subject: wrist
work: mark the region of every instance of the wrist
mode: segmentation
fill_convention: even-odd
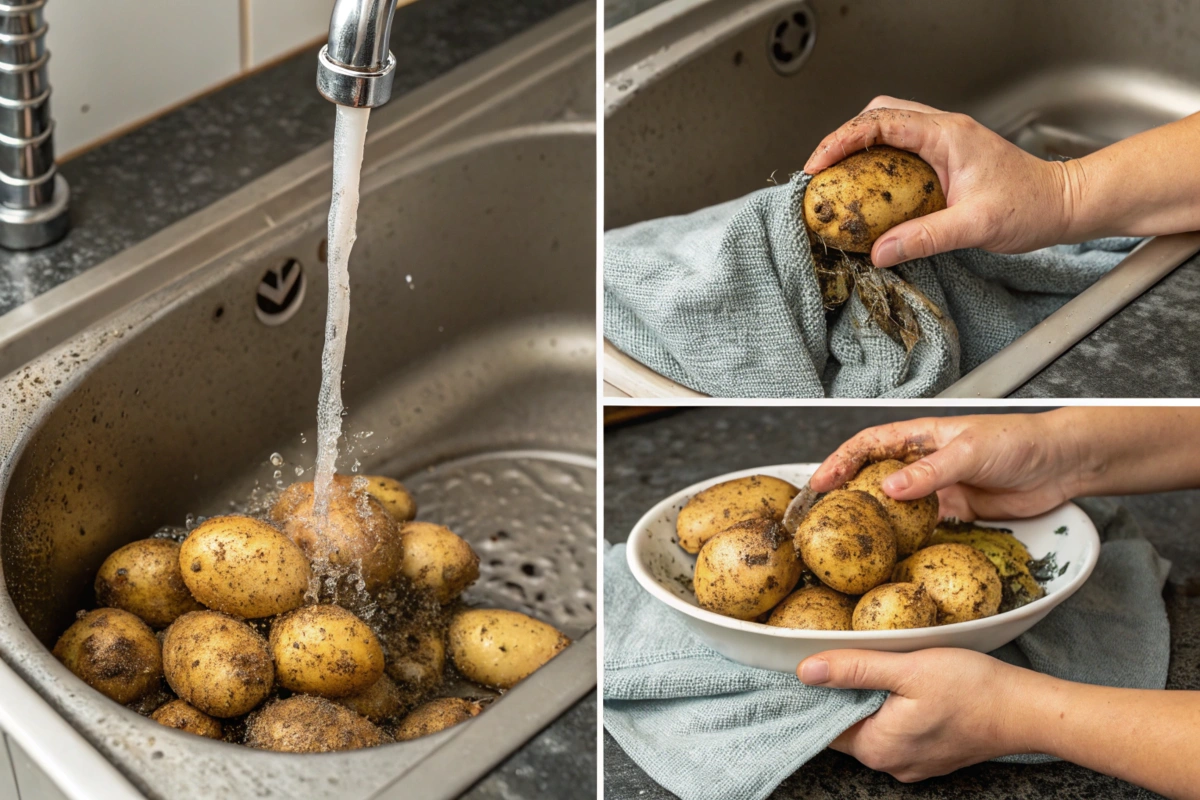
[[[1070,406],[1030,417],[1036,427],[1034,434],[1037,441],[1043,442],[1047,452],[1046,457],[1047,465],[1055,476],[1064,499],[1070,499],[1091,494],[1097,478],[1107,462],[1102,458],[1097,458],[1094,431],[1089,432],[1086,420],[1080,419],[1079,409]]]
[[[1059,218],[1060,234],[1056,242],[1065,243],[1085,241],[1095,237],[1094,233],[1098,223],[1092,217],[1089,206],[1089,188],[1088,173],[1082,158],[1061,162],[1047,162],[1056,172],[1056,188],[1059,200]]]
[[[1017,684],[1017,690],[1009,694],[1008,701],[1011,711],[1006,717],[1006,724],[1001,739],[1008,754],[1042,754],[1061,757],[1060,746],[1064,740],[1063,732],[1072,684],[1066,681],[1029,670],[1012,667],[1022,675]]]

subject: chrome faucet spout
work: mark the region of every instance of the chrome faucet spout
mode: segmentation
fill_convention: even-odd
[[[318,55],[317,87],[320,93],[334,103],[354,107],[377,107],[390,100],[395,68],[395,59],[389,49],[390,34],[397,0],[336,0],[331,17],[328,42]]]

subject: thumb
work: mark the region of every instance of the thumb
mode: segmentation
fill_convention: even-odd
[[[886,477],[881,485],[886,494],[896,500],[912,500],[922,498],[959,483],[976,472],[972,451],[953,440],[949,445]]]
[[[865,689],[884,690],[901,693],[903,688],[913,675],[909,654],[866,650],[834,650],[812,656],[801,662],[797,669],[798,678],[806,685],[846,689]]]
[[[872,263],[877,267],[891,267],[914,259],[979,245],[978,232],[982,227],[974,221],[967,205],[961,204],[902,223],[890,229],[874,244],[871,254]]]

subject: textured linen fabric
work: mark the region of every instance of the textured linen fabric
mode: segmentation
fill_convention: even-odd
[[[924,335],[911,351],[879,329],[856,294],[827,319],[800,208],[809,176],[799,175],[786,185],[767,188],[746,197],[686,215],[650,220],[604,234],[604,335],[619,349],[661,374],[698,391],[717,397],[925,397],[934,395],[1024,333],[1119,263],[1140,240],[1121,238],[1050,248],[1023,255],[997,255],[978,250],[962,250],[912,262],[883,273],[889,282],[899,276],[923,292],[946,317],[918,302],[913,308]]]
[[[729,660],[707,647],[688,629],[681,616],[643,591],[627,568],[624,545],[616,545],[605,555],[604,725],[630,757],[657,782],[684,800],[760,799],[853,724],[875,712],[888,696],[886,692],[805,687],[794,675],[747,667]],[[1063,679],[1124,688],[1163,689],[1166,684],[1170,645],[1168,621],[1162,591],[1170,566],[1140,534],[1128,511],[1109,501],[1089,500],[1080,503],[1096,524],[1103,542],[1096,569],[1082,587],[1028,632],[991,655]],[[1045,755],[1019,755],[999,759],[1023,764],[1054,760]]]

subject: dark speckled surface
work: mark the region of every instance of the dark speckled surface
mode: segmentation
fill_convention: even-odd
[[[609,542],[623,542],[641,514],[664,496],[712,475],[774,463],[819,461],[862,427],[920,415],[964,413],[960,409],[810,408],[708,408],[677,412],[605,431],[604,535]],[[851,758],[827,750],[779,786],[771,800],[898,798],[1121,798],[1149,798],[1157,795],[1066,762],[1031,767],[983,763],[944,777],[910,785],[901,784],[885,774],[870,771]],[[1172,630],[1172,653],[1168,688],[1200,690],[1200,490],[1122,498],[1136,515],[1144,533],[1173,564],[1165,594]],[[673,797],[641,772],[607,733],[604,741],[605,797],[662,800]]]

